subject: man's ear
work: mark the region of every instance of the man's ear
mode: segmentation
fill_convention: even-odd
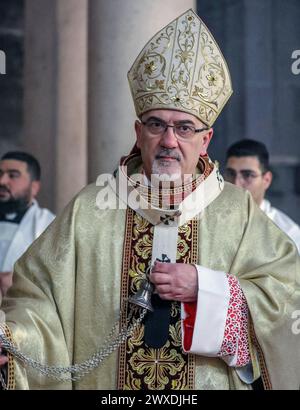
[[[135,123],[136,140],[136,145],[140,150],[141,142],[141,129],[142,125],[140,121],[136,120]]]
[[[37,195],[40,190],[41,183],[39,182],[41,181],[32,181],[31,186],[31,195],[33,200]]]
[[[263,176],[264,187],[266,191],[269,188],[272,182],[273,175],[271,171],[267,171]]]
[[[210,128],[203,137],[203,146],[200,152],[200,155],[206,155],[207,153],[207,149],[211,140],[213,136],[214,131],[213,128]]]

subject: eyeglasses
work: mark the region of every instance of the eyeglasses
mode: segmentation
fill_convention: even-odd
[[[187,140],[192,138],[195,134],[210,129],[207,127],[197,129],[193,126],[188,124],[180,123],[172,125],[167,124],[163,121],[156,119],[150,119],[146,121],[140,121],[146,127],[147,131],[150,136],[158,136],[164,134],[168,128],[172,128],[177,138],[183,140]]]
[[[225,171],[224,176],[225,180],[229,182],[234,183],[237,177],[240,175],[240,176],[245,182],[249,184],[254,179],[263,175],[264,175],[264,173],[258,174],[255,172],[251,170],[242,170],[238,172],[237,173],[234,169],[228,168]]]

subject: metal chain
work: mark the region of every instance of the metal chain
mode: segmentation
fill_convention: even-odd
[[[109,345],[102,348],[85,361],[81,363],[65,367],[59,366],[50,366],[37,361],[26,355],[16,348],[16,346],[7,339],[4,335],[0,335],[0,339],[2,344],[2,347],[26,365],[31,367],[48,377],[61,381],[76,381],[89,373],[94,369],[100,366],[105,358],[109,356],[113,352],[128,338],[141,323],[147,313],[147,309],[140,309],[141,313],[137,320],[129,325],[133,315],[133,308],[126,320],[126,324],[122,327],[121,331],[115,335],[121,317],[124,311],[126,304],[126,300],[120,312],[120,316],[113,326],[105,341]],[[0,379],[0,380],[1,384],[5,381]]]

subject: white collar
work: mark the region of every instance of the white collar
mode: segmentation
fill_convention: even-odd
[[[139,190],[141,185],[137,186],[136,182],[127,175],[127,168],[121,166],[117,176],[118,180],[116,193],[123,202],[152,224],[155,225],[163,224],[171,226],[180,226],[197,216],[201,216],[204,210],[213,200],[217,198],[224,188],[224,181],[218,170],[218,166],[214,164],[213,169],[209,175],[188,195],[177,205],[172,209],[155,206],[149,203],[142,194],[141,196]],[[128,189],[119,189],[120,184]],[[135,201],[138,196],[139,202]]]

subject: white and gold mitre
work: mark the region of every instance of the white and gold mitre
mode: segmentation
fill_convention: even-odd
[[[128,78],[135,105],[136,112],[138,117],[147,111],[155,109],[172,109],[187,112],[196,116],[204,123],[211,127],[232,94],[232,88],[230,74],[225,60],[215,40],[203,22],[192,10],[188,10],[161,30],[148,42],[139,55],[128,73]]]

